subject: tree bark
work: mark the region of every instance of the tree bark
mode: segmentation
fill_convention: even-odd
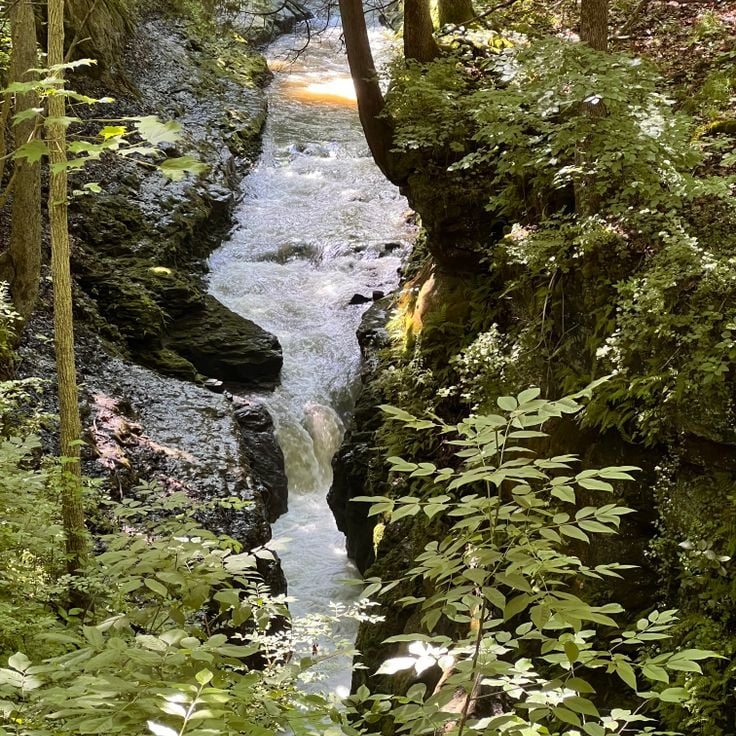
[[[581,0],[580,31],[581,42],[585,43],[595,50],[606,52],[608,48],[608,0]],[[582,140],[576,155],[578,165],[583,171],[574,184],[576,213],[581,216],[588,217],[597,213],[600,207],[600,196],[596,190],[596,178],[594,173],[588,170],[595,164],[585,140]],[[590,129],[594,131],[597,121],[607,116],[605,104],[600,101],[596,104],[588,102],[582,102],[582,112],[589,120]]]
[[[439,24],[442,26],[447,24],[462,25],[475,18],[476,14],[471,0],[439,0],[438,5]]]
[[[395,184],[399,184],[393,173],[391,150],[393,137],[393,129],[390,122],[384,115],[385,102],[381,91],[370,44],[361,0],[340,0],[339,5],[348,60],[357,98],[360,121],[369,147],[375,162],[387,178]]]
[[[439,50],[433,35],[434,30],[431,15],[429,0],[404,0],[404,22],[403,26],[404,46],[404,58],[415,60],[421,63],[427,63],[439,56]]]
[[[85,526],[81,490],[80,449],[81,429],[76,378],[70,266],[70,245],[67,214],[68,183],[65,128],[61,121],[65,114],[65,96],[52,94],[49,98],[49,118],[47,122],[47,140],[51,165],[49,200],[48,204],[51,235],[53,289],[54,293],[54,335],[58,384],[62,481],[61,497],[68,572],[75,577],[85,568],[88,558],[88,541]],[[64,0],[48,0],[48,65],[55,66],[64,62]],[[82,605],[85,597],[72,585],[71,596],[72,605]]]
[[[599,51],[608,51],[608,0],[581,0],[580,11],[580,38],[582,42],[586,43],[592,48]]]
[[[25,158],[14,161],[14,187],[12,197],[11,222],[12,223],[8,253],[11,296],[16,310],[24,321],[29,318],[35,307],[38,295],[41,263],[41,184],[39,163],[30,164]],[[36,23],[31,0],[17,0],[10,8],[12,46],[11,81],[28,81],[29,69],[37,67]],[[16,147],[25,144],[36,136],[37,127],[34,118],[14,125],[14,136]],[[34,92],[16,93],[14,109],[16,113],[39,106],[38,95]]]

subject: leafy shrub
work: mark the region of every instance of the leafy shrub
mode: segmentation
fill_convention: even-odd
[[[575,455],[538,459],[528,446],[546,437],[541,428],[553,418],[580,412],[580,394],[552,402],[539,398],[540,389],[530,389],[516,396],[497,399],[503,414],[474,415],[451,427],[389,408],[391,416],[412,429],[438,428],[447,435],[463,464],[456,468],[390,458],[393,471],[428,481],[424,495],[408,497],[363,497],[354,500],[371,503],[371,514],[385,517],[391,524],[408,517],[444,518],[450,528],[444,538],[429,542],[410,570],[396,581],[375,581],[369,589],[387,592],[397,585],[423,580],[424,595],[404,597],[403,604],[420,610],[418,630],[393,637],[386,642],[408,645],[404,655],[385,661],[377,674],[411,671],[414,682],[405,694],[391,699],[362,687],[350,701],[358,724],[367,726],[388,719],[398,731],[414,734],[429,732],[570,735],[604,736],[611,733],[660,734],[654,716],[657,704],[686,703],[690,693],[679,681],[681,673],[702,672],[699,661],[715,656],[713,651],[694,649],[668,651],[665,644],[677,619],[674,611],[655,611],[622,629],[614,617],[624,611],[619,604],[590,605],[581,595],[586,579],[618,578],[626,566],[615,563],[588,566],[583,549],[595,535],[616,534],[622,516],[633,511],[614,503],[583,505],[594,494],[612,494],[615,482],[632,480],[633,467],[612,467],[571,473]]]

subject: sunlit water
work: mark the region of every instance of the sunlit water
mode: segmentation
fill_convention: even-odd
[[[260,163],[244,182],[244,197],[237,213],[237,224],[228,241],[211,256],[211,292],[232,309],[277,335],[285,352],[281,386],[265,400],[275,420],[289,480],[289,512],[274,525],[274,535],[289,584],[289,594],[298,600],[290,606],[295,616],[329,611],[330,602],[350,603],[355,590],[342,581],[358,576],[344,552],[344,539],[337,529],[325,499],[332,480],[331,460],[340,443],[354,401],[361,357],[355,335],[364,307],[348,305],[355,292],[370,296],[373,290],[389,291],[396,285],[400,251],[385,252],[385,243],[408,242],[411,234],[405,220],[407,205],[372,162],[359,125],[352,86],[336,27],[312,40],[309,48],[294,61],[287,58],[296,38],[284,36],[270,47],[268,55],[276,77],[269,90],[269,115]],[[321,664],[323,689],[341,695],[348,693],[351,663],[345,658]],[[354,637],[353,626],[345,622],[339,635]],[[320,652],[328,649],[327,641],[319,642]]]

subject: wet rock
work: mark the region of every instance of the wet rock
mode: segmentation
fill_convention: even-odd
[[[345,534],[348,556],[354,560],[359,570],[364,573],[374,560],[373,539],[374,520],[368,517],[368,504],[352,503],[353,498],[363,495],[379,495],[383,491],[374,487],[385,480],[385,463],[381,452],[377,447],[375,432],[380,426],[382,418],[376,407],[382,400],[374,383],[377,377],[378,353],[389,341],[386,326],[392,301],[390,296],[373,304],[364,315],[357,333],[362,355],[361,379],[362,385],[351,422],[347,430],[343,443],[333,459],[333,481],[327,499],[339,529]]]
[[[290,241],[280,245],[278,250],[263,257],[263,260],[284,264],[294,260],[308,260],[314,263],[318,263],[321,259],[319,247],[313,244],[301,241]]]
[[[203,308],[179,319],[169,329],[166,338],[166,346],[189,361],[204,375],[224,381],[253,386],[273,386],[277,383],[283,360],[281,348],[277,338],[251,321],[231,311],[211,295],[207,295],[204,300]]]
[[[384,292],[380,290],[373,290],[372,293],[372,299],[374,302],[379,300],[383,298],[385,296],[385,292]]]
[[[358,305],[368,303],[372,301],[371,298],[361,294],[355,293],[349,302],[349,305]]]
[[[361,349],[362,361],[362,376],[364,383],[368,381],[377,365],[377,352],[388,343],[388,334],[386,326],[393,303],[392,296],[378,299],[365,313],[362,318],[356,334]]]
[[[167,348],[146,352],[137,356],[145,367],[153,369],[164,375],[183,380],[197,381],[202,377],[193,364],[175,352]]]
[[[164,156],[191,155],[209,167],[202,177],[187,176],[173,183],[155,171],[144,170],[133,161],[111,157],[90,165],[89,175],[104,183],[104,191],[95,197],[77,198],[71,205],[71,225],[74,236],[73,265],[76,280],[83,291],[84,316],[124,354],[145,365],[182,379],[197,380],[203,375],[248,383],[274,383],[281,363],[267,339],[245,321],[237,327],[231,313],[224,314],[215,336],[202,335],[194,326],[196,344],[186,352],[177,348],[181,335],[167,335],[189,321],[212,328],[212,305],[205,302],[206,258],[230,227],[236,192],[246,170],[257,155],[267,110],[262,86],[271,75],[263,58],[241,41],[229,43],[228,31],[191,38],[198,32],[181,20],[157,15],[142,18],[126,52],[127,83],[109,109],[109,117],[157,114],[163,119],[175,119],[183,127],[177,143],[162,143],[159,147]],[[94,79],[79,79],[83,91],[98,97],[111,91],[98,89]],[[245,347],[224,345],[229,338],[244,342]],[[248,37],[247,29],[236,29],[241,36]],[[251,368],[247,376],[241,368],[246,364]]]
[[[209,530],[231,536],[249,550],[260,548],[271,539],[268,493],[248,458],[253,457],[265,468],[267,464],[246,446],[257,437],[260,448],[268,445],[269,424],[266,418],[250,435],[234,417],[233,404],[225,398],[191,382],[167,377],[105,352],[98,338],[81,326],[77,331],[76,347],[86,443],[83,455],[85,476],[100,478],[114,498],[135,493],[135,487],[142,483],[153,483],[172,491],[182,491],[194,501],[206,502],[236,498],[248,503],[244,508],[214,508],[200,515],[197,521]],[[39,409],[52,414],[57,413],[53,343],[48,338],[54,330],[48,307],[35,314],[20,348],[22,358],[20,376],[45,376],[49,385],[39,397]],[[277,592],[285,592],[285,583],[279,566],[273,559],[259,562],[259,568]],[[44,451],[58,452],[58,438],[53,431],[43,434]],[[275,472],[267,481],[275,486]]]
[[[215,393],[223,394],[225,390],[223,382],[216,379],[208,379],[203,382],[203,387]]]
[[[264,500],[268,514],[269,521],[273,522],[288,510],[288,483],[284,465],[284,455],[275,437],[273,420],[265,406],[255,402],[245,402],[235,409],[234,416],[240,430],[243,443],[243,454],[248,465],[252,470],[256,482],[261,486]]]
[[[392,254],[403,247],[400,242],[389,242],[384,244],[379,252],[379,257],[384,257]]]

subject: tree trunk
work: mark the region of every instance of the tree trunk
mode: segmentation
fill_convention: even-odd
[[[581,0],[580,11],[580,38],[582,42],[586,43],[592,48],[599,51],[608,51],[608,0]]]
[[[439,50],[433,35],[433,26],[430,9],[429,0],[404,0],[404,22],[403,26],[404,44],[404,55],[406,59],[411,59],[423,63],[427,63],[439,56]]]
[[[54,292],[54,334],[58,383],[62,477],[62,510],[65,535],[68,571],[75,576],[87,565],[88,546],[81,492],[80,450],[81,428],[76,381],[70,265],[70,247],[67,216],[67,200],[68,196],[66,142],[65,128],[61,122],[65,114],[65,96],[51,94],[48,105],[47,138],[51,166],[49,200],[48,206],[51,233],[52,273]],[[64,60],[64,0],[48,0],[48,66],[62,64]],[[85,598],[72,586],[72,605],[80,605]]]
[[[439,0],[438,5],[439,24],[442,26],[447,24],[462,25],[475,18],[476,14],[472,4],[472,0]]]
[[[339,4],[349,65],[356,93],[360,120],[368,144],[375,162],[387,178],[395,184],[399,184],[393,174],[390,150],[392,146],[393,130],[389,120],[383,115],[385,103],[380,87],[371,49],[361,0],[340,0]]]
[[[608,48],[608,0],[581,0],[580,31],[581,42],[585,43],[595,50],[605,52]],[[595,174],[589,170],[595,164],[584,139],[577,150],[576,162],[583,171],[574,184],[576,213],[581,216],[588,217],[597,213],[600,207],[600,196],[596,189],[596,181]],[[596,105],[591,102],[582,102],[582,112],[589,120],[590,129],[594,131],[597,121],[606,116],[605,104],[600,100]]]
[[[40,163],[30,164],[25,158],[14,161],[14,187],[12,195],[11,230],[8,254],[12,300],[19,315],[26,321],[34,310],[38,295],[41,261],[41,196]],[[17,0],[10,9],[12,44],[11,81],[27,81],[29,77],[28,70],[37,67],[36,24],[31,0]],[[14,128],[15,146],[23,145],[36,136],[36,121],[32,119],[17,124]],[[14,109],[16,113],[38,106],[38,95],[34,92],[16,93]]]

